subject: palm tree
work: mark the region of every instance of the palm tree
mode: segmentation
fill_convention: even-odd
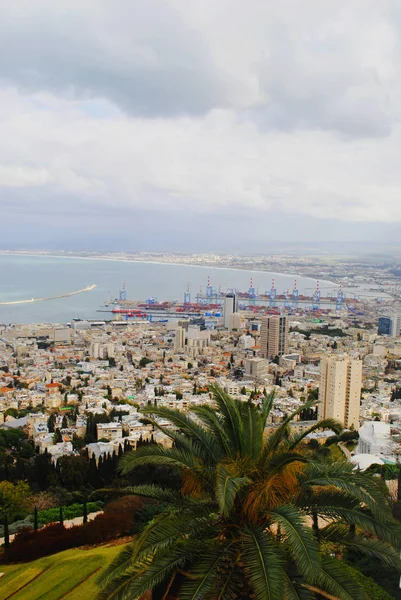
[[[142,411],[153,425],[171,440],[173,446],[145,445],[121,459],[124,474],[144,465],[165,465],[180,470],[183,484],[180,491],[148,485],[129,488],[129,492],[162,501],[167,508],[151,521],[105,572],[100,581],[102,600],[138,599],[144,594],[161,587],[163,599],[196,600],[284,600],[308,600],[314,598],[353,600],[367,597],[351,570],[341,559],[346,548],[362,552],[400,570],[401,528],[392,519],[386,488],[380,479],[354,471],[354,466],[346,461],[333,463],[314,460],[306,450],[305,436],[316,430],[328,427],[339,434],[342,425],[331,419],[321,420],[302,433],[292,433],[291,422],[309,403],[291,414],[266,436],[266,426],[273,403],[273,395],[265,395],[260,405],[231,398],[216,385],[213,389],[214,405],[193,406],[190,414],[162,407],[148,407]],[[171,426],[160,425],[168,420]]]

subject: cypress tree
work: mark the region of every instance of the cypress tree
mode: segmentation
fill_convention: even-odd
[[[5,513],[4,518],[3,525],[4,523],[4,545],[6,550],[9,548],[10,544],[9,532],[8,519],[7,513]]]
[[[49,432],[50,433],[54,433],[55,418],[53,412],[49,417],[47,423],[48,428]]]
[[[62,505],[60,505],[59,512],[59,522],[62,528],[63,526],[64,528],[63,513],[63,509]]]
[[[86,524],[88,521],[87,504],[86,498],[85,497],[83,504],[83,524]]]
[[[37,532],[38,528],[38,510],[36,504],[34,508],[34,513],[33,518],[34,516],[34,522],[33,524],[34,532]]]

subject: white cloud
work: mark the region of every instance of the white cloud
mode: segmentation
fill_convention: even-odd
[[[38,188],[55,199],[48,206],[49,219],[57,204],[70,197],[73,205],[138,209],[186,211],[190,214],[231,215],[241,227],[241,216],[248,211],[264,216],[278,212],[349,221],[401,221],[399,157],[401,146],[400,102],[401,86],[400,20],[396,0],[379,3],[369,0],[343,0],[333,3],[311,0],[302,4],[296,1],[236,0],[149,0],[145,3],[98,0],[21,1],[15,4],[0,0],[0,133],[0,188],[23,187],[18,204],[38,202]]]
[[[49,174],[45,169],[37,168],[24,167],[16,165],[4,165],[0,164],[0,186],[5,187],[15,187],[38,186],[48,183],[51,179]]]

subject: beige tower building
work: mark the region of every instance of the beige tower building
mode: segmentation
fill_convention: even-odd
[[[360,403],[362,380],[362,361],[358,359],[353,359],[346,355],[335,355],[326,357],[321,360],[321,372],[319,392],[318,418],[333,418],[339,420],[347,428],[353,426],[356,431],[359,427]]]
[[[260,348],[260,356],[263,358],[272,358],[288,353],[288,318],[284,315],[262,316],[261,323]]]
[[[187,330],[182,327],[177,327],[175,331],[174,349],[177,353],[178,352],[183,350],[185,346],[186,336],[186,331]]]

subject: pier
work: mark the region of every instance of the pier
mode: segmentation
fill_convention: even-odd
[[[24,300],[8,301],[0,301],[0,305],[14,305],[31,303],[47,301],[65,298],[90,291],[97,287],[97,284],[92,284],[84,288],[76,291],[70,292],[64,294],[51,297],[37,298],[33,298]]]

